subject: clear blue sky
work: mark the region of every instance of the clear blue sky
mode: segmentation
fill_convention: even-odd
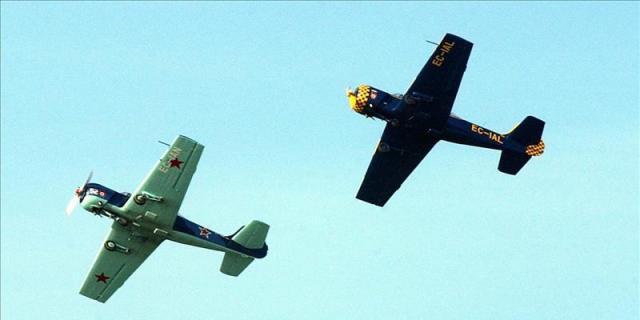
[[[620,3],[383,3],[167,3],[27,3],[1,2],[1,319],[140,319],[182,317],[242,319],[638,319],[639,108],[639,3]],[[94,180],[120,191],[132,191],[165,149],[157,140],[170,141],[180,133],[195,139],[207,146],[180,214],[222,233],[229,233],[255,217],[271,224],[269,256],[252,264],[238,279],[217,272],[223,255],[166,241],[104,306],[77,294],[111,222],[78,210],[70,220],[62,212],[75,187],[94,169]],[[475,43],[453,112],[502,133],[530,114],[545,120],[546,154],[533,160],[515,177],[497,172],[498,152],[440,143],[382,210],[354,198],[384,124],[350,112],[343,89],[365,82],[390,92],[404,92],[434,48],[424,40],[438,41],[449,31]]]

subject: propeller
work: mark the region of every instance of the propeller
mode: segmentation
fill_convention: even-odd
[[[346,92],[346,96],[348,97],[356,94],[353,93],[355,92],[353,92],[351,87],[347,87],[345,90]]]
[[[75,191],[74,194],[70,200],[65,210],[66,215],[69,217],[76,207],[80,202],[80,195],[82,195],[85,190],[86,185],[87,185],[92,177],[93,173],[93,171],[91,171],[88,176],[82,187],[78,187]]]

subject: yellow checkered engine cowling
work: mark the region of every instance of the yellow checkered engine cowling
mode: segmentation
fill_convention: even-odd
[[[527,155],[532,156],[539,156],[543,154],[545,147],[543,140],[540,140],[538,144],[532,145],[527,146],[525,152]]]
[[[364,85],[360,85],[356,90],[355,94],[351,93],[350,100],[350,105],[352,109],[356,112],[361,114],[365,114],[365,107],[368,103],[370,97],[371,91],[371,87]]]

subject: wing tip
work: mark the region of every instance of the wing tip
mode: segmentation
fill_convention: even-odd
[[[379,207],[384,207],[384,206],[388,200],[388,198],[386,199],[378,197],[369,197],[364,194],[365,193],[359,192],[356,196],[356,198],[362,201],[375,205]]]
[[[444,36],[443,41],[449,37],[450,39],[451,37],[453,38],[457,41],[461,41],[468,45],[466,46],[472,47],[473,45],[473,43],[461,37],[451,33],[446,33],[445,38]]]

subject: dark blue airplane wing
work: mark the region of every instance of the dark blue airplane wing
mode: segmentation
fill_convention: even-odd
[[[425,130],[417,131],[407,127],[394,127],[388,122],[371,161],[363,181],[356,197],[361,200],[382,207],[407,178],[431,149],[437,143],[438,139],[428,135]]]
[[[417,107],[423,109],[422,111],[430,114],[433,120],[432,126],[436,128],[442,128],[446,122],[450,113],[462,79],[471,51],[473,44],[467,40],[451,34],[446,34],[438,47],[431,56],[414,81],[407,91],[405,96],[410,97],[415,97],[417,103]],[[426,103],[420,103],[421,100]]]

